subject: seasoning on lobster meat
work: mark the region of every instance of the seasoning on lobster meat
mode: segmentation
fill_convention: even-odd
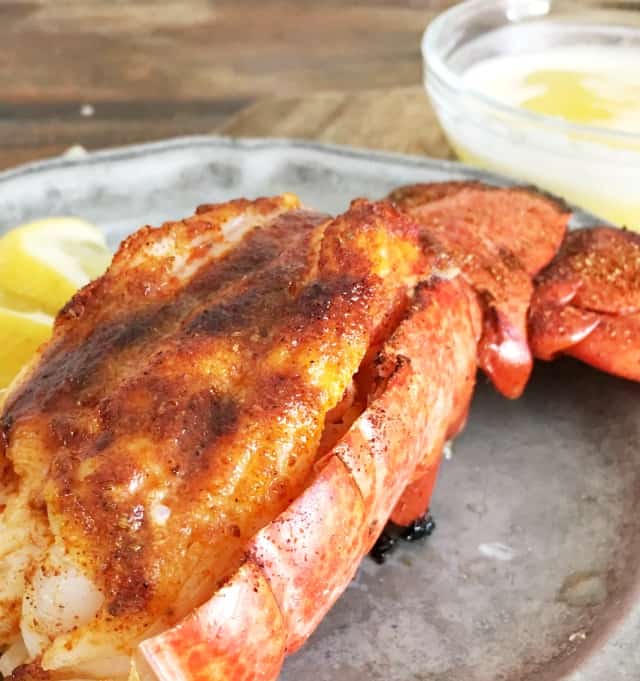
[[[202,206],[195,216],[154,229],[144,228],[125,241],[106,274],[79,292],[59,314],[51,340],[9,389],[0,418],[0,651],[0,672],[13,681],[44,679],[48,681],[275,681],[285,656],[301,646],[344,589],[389,519],[406,527],[427,510],[445,443],[464,426],[478,362],[505,395],[517,397],[529,376],[531,358],[526,341],[526,317],[532,291],[531,279],[553,256],[565,232],[568,213],[554,201],[526,189],[497,190],[471,182],[405,187],[392,194],[395,203],[356,201],[338,219],[303,209],[293,195]],[[625,278],[607,278],[610,291],[584,280],[569,296],[564,271],[553,265],[540,277],[537,301],[611,316],[612,309],[626,321],[635,317],[638,288],[621,290],[639,261],[625,260]],[[539,326],[550,337],[552,326]]]
[[[530,314],[530,340],[532,351],[537,358],[549,360],[560,354],[570,355],[601,370],[633,380],[640,381],[640,235],[620,229],[608,227],[595,227],[570,232],[553,262],[538,276]]]
[[[518,397],[524,389],[532,368],[532,359],[527,340],[527,314],[533,290],[531,278],[553,258],[565,234],[570,212],[562,203],[532,189],[522,188],[501,189],[473,182],[449,182],[411,185],[397,189],[388,196],[395,204],[418,220],[423,228],[423,241],[433,251],[437,266],[443,268],[457,267],[476,292],[483,309],[483,333],[478,349],[479,365],[489,375],[497,389],[509,398]]]
[[[9,390],[1,416],[0,615],[0,671],[14,681],[24,678],[195,681],[275,679],[285,654],[298,649],[349,582],[362,556],[370,549],[406,487],[416,478],[435,477],[444,441],[465,415],[475,376],[479,315],[477,300],[463,280],[434,277],[415,222],[388,203],[353,202],[351,209],[337,219],[300,209],[294,196],[203,206],[194,217],[156,229],[144,228],[124,242],[107,273],[77,294],[59,314],[52,338]]]

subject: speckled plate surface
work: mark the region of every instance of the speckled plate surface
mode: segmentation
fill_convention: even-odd
[[[512,403],[500,397],[480,378],[469,425],[454,446],[453,457],[445,462],[432,508],[439,528],[424,544],[403,546],[383,567],[365,559],[355,580],[305,647],[285,663],[282,679],[290,681],[639,681],[640,672],[640,386],[609,377],[569,360],[538,366],[524,398]],[[425,159],[281,140],[233,140],[200,136],[91,154],[79,159],[53,159],[0,174],[0,231],[31,218],[73,213],[103,226],[112,245],[139,226],[188,215],[198,203],[289,191],[299,194],[307,204],[338,212],[355,196],[380,197],[393,187],[407,182],[470,178],[505,182],[464,166]]]

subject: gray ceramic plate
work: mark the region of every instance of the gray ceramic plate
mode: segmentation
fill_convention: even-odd
[[[640,387],[568,361],[538,366],[524,398],[512,403],[500,397],[481,378],[468,428],[455,444],[452,459],[445,462],[433,506],[439,529],[425,544],[403,546],[383,567],[365,559],[356,579],[302,651],[286,662],[283,678],[287,681],[638,681],[640,671]],[[138,226],[188,215],[198,203],[289,191],[297,192],[306,203],[331,211],[343,210],[354,196],[380,197],[397,184],[471,177],[498,182],[502,180],[459,165],[416,158],[276,140],[237,141],[205,137],[178,140],[91,154],[78,160],[56,159],[0,174],[0,224],[5,228],[35,217],[73,213],[102,225],[113,245]]]

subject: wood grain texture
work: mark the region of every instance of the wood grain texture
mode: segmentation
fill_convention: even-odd
[[[374,88],[401,88],[419,83],[421,75],[420,36],[430,19],[453,0],[354,0],[350,2],[302,0],[109,0],[0,0],[0,167],[57,153],[74,144],[95,148],[178,135],[209,132],[253,101],[266,97],[270,107],[296,106],[300,98],[326,91],[351,95]],[[356,106],[358,99],[347,98],[346,109]],[[91,115],[81,115],[85,104],[93,106]],[[257,119],[255,108],[244,124]]]
[[[262,99],[238,114],[218,129],[221,134],[236,136],[270,136],[314,139],[319,141],[415,154],[424,154],[440,158],[453,158],[453,153],[442,132],[422,85],[413,87],[375,90],[350,94],[340,93],[322,93],[306,97],[272,98]]]

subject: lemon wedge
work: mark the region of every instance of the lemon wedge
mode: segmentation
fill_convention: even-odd
[[[53,321],[53,317],[41,312],[22,312],[0,304],[0,389],[6,387],[20,370],[31,358],[40,345],[50,337]]]
[[[12,230],[0,239],[0,287],[9,293],[32,302],[34,308],[54,315],[79,288],[104,272],[110,261],[111,256],[102,233],[96,226],[77,218],[64,217],[39,220],[23,225]]]
[[[0,239],[0,393],[31,358],[40,345],[50,337],[54,319],[57,312],[79,288],[104,272],[112,258],[103,235],[97,227],[77,218],[50,218],[26,224],[12,230]]]

